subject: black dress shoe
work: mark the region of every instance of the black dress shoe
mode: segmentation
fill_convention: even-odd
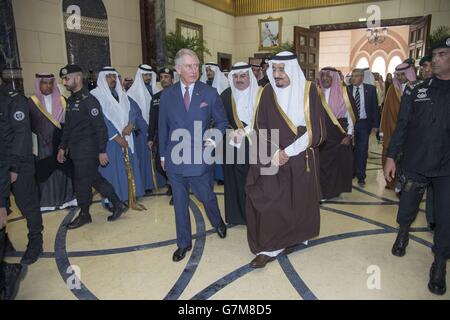
[[[171,196],[172,196],[172,189],[170,185],[169,184],[167,191],[166,190],[166,195]]]
[[[1,270],[0,271],[4,276],[3,300],[14,300],[19,290],[20,283],[24,278],[27,272],[27,267],[23,265],[19,264],[11,264],[3,262],[0,265]]]
[[[435,259],[435,260],[430,269],[430,279],[428,285],[429,290],[434,294],[439,295],[444,295],[446,292],[446,267],[447,259]]]
[[[186,253],[192,249],[192,247],[188,247],[186,248],[179,248],[174,252],[173,256],[173,260],[174,262],[178,262],[185,258]]]
[[[36,241],[30,241],[24,254],[22,258],[21,259],[20,263],[24,265],[30,265],[35,263],[39,258],[43,251],[43,245],[42,240],[38,240]]]
[[[224,185],[224,181],[222,180],[218,180],[217,183],[219,186],[223,186]]]
[[[408,246],[409,240],[409,227],[400,227],[396,240],[392,248],[392,254],[395,256],[399,257],[403,257],[406,253],[406,247]]]
[[[216,231],[220,238],[222,238],[222,239],[226,237],[227,229],[227,228],[224,222],[223,223],[222,219],[218,227],[216,227]]]
[[[429,226],[430,231],[435,231],[436,225],[435,223],[430,222],[428,226]]]
[[[83,213],[81,211],[77,218],[75,218],[72,222],[67,225],[67,229],[72,230],[72,229],[76,229],[81,227],[92,222],[92,219],[90,214],[88,213]]]
[[[358,185],[361,187],[365,186],[366,182],[365,183],[365,179],[358,179]]]
[[[172,206],[174,205],[174,200],[172,196],[169,202],[169,205]]]
[[[121,202],[120,202],[113,206],[113,214],[107,218],[107,221],[112,222],[117,220],[122,214],[128,210],[128,207],[124,204]]]

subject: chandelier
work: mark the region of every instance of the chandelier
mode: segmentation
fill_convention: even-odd
[[[384,27],[385,28],[373,28],[367,29],[367,34],[368,42],[375,45],[380,44],[384,42],[388,34],[388,28]]]

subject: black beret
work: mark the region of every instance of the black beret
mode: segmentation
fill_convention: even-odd
[[[422,58],[419,63],[420,66],[424,66],[425,62],[430,62],[432,61],[432,57],[431,55],[427,55],[423,57]]]
[[[165,74],[169,74],[173,79],[174,75],[174,70],[168,67],[162,67],[164,68],[160,68],[158,72],[158,75]]]
[[[447,39],[443,39],[433,44],[430,49],[430,53],[432,53],[433,50],[441,48],[450,48],[450,38],[445,38]]]
[[[60,70],[59,76],[61,77],[61,78],[65,76],[70,74],[75,73],[81,72],[82,73],[83,71],[81,67],[77,65],[68,65],[64,67]]]

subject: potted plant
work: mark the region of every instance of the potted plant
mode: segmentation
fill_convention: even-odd
[[[431,47],[436,43],[440,41],[445,39],[450,38],[450,27],[446,26],[439,26],[433,30],[429,36],[430,46]]]
[[[174,32],[170,32],[166,37],[166,42],[168,62],[171,65],[175,65],[174,60],[177,52],[181,49],[185,48],[190,49],[196,53],[200,60],[200,63],[203,64],[203,58],[205,54],[211,55],[209,50],[206,46],[206,41],[202,41],[197,37],[186,37],[180,34]]]
[[[282,43],[278,46],[272,51],[272,54],[275,55],[281,52],[285,51],[294,52],[294,46],[292,42],[287,41],[283,43]]]

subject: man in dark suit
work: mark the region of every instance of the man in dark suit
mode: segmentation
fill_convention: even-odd
[[[366,171],[369,143],[369,139],[371,132],[376,133],[379,127],[380,121],[380,115],[378,109],[378,100],[375,86],[363,83],[364,79],[364,71],[361,69],[355,69],[352,73],[352,83],[349,87],[349,90],[355,100],[359,120],[355,126],[355,139],[354,162],[354,172],[358,180],[358,184],[361,186],[365,186]]]
[[[159,122],[159,148],[161,160],[161,165],[166,172],[172,187],[175,211],[177,239],[178,248],[173,255],[173,261],[177,262],[183,259],[187,251],[191,250],[192,244],[191,226],[188,206],[190,189],[196,197],[203,205],[212,224],[221,238],[226,238],[226,227],[221,217],[216,195],[213,190],[213,185],[211,177],[213,166],[206,163],[203,153],[207,153],[218,145],[228,125],[225,109],[216,89],[198,81],[199,75],[199,60],[195,53],[188,49],[181,49],[175,57],[176,70],[180,77],[179,82],[163,91],[160,101]],[[216,140],[203,138],[210,133],[209,126],[213,119],[215,128],[220,131],[214,135]]]

